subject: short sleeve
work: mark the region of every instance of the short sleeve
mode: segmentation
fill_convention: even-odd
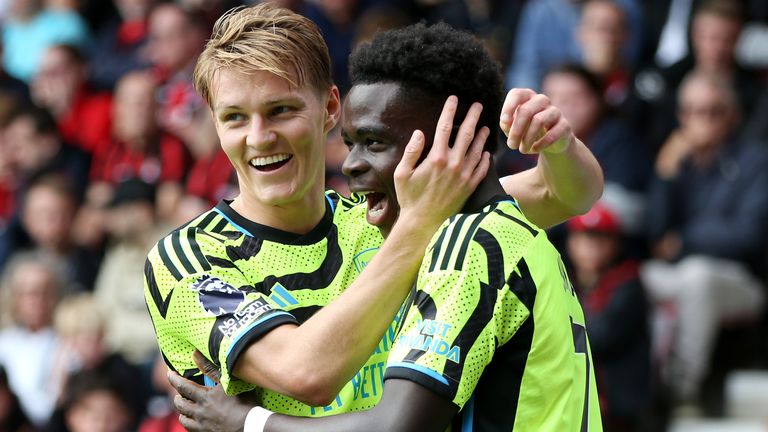
[[[198,235],[191,241],[174,237],[185,235],[175,232],[159,242],[149,255],[145,267],[145,298],[152,317],[161,351],[171,367],[185,376],[198,372],[191,357],[195,349],[199,350],[221,368],[221,383],[227,393],[234,394],[249,390],[255,387],[237,379],[230,374],[236,362],[247,346],[271,330],[283,324],[297,324],[297,320],[289,313],[283,310],[263,293],[254,290],[253,285],[233,263],[221,257],[227,254],[221,253],[222,245],[210,235]],[[210,257],[200,261],[197,256]],[[213,261],[212,256],[219,257]]]
[[[417,292],[390,353],[385,379],[395,378],[411,380],[451,400],[461,409],[471,396],[485,368],[491,361],[500,342],[508,340],[531,313],[509,290],[504,289],[504,280],[490,281],[488,275],[488,260],[483,250],[476,245],[471,247],[462,268],[450,268],[442,269],[427,262],[422,265],[418,281]]]

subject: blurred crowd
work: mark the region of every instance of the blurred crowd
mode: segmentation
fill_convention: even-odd
[[[276,0],[317,22],[330,48],[335,83],[347,91],[347,54],[377,31],[420,21],[447,23],[480,36],[505,73],[507,87],[531,87],[548,95],[602,164],[606,182],[605,196],[590,212],[551,230],[550,235],[562,252],[585,310],[606,428],[615,431],[662,430],[669,416],[721,415],[722,376],[733,368],[768,369],[767,314],[765,310],[768,251],[768,1],[751,0]],[[215,19],[230,8],[254,2],[231,0],[9,0],[0,2],[0,356],[0,431],[182,431],[168,403],[170,391],[143,298],[143,274],[145,254],[160,237],[220,201],[238,194],[233,171],[219,145],[210,113],[192,85],[192,69]],[[334,130],[327,146],[327,186],[343,192],[347,189],[340,168],[347,150]],[[531,167],[537,158],[505,150],[494,158],[502,174],[510,174]]]

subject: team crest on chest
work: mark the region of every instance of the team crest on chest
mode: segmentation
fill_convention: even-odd
[[[376,248],[370,248],[363,251],[359,253],[353,258],[353,262],[356,270],[359,275],[367,265],[373,258],[373,257],[379,249],[378,247]]]

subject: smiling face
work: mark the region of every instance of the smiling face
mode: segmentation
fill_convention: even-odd
[[[353,86],[348,94],[344,104],[342,123],[342,136],[350,151],[343,165],[342,171],[349,177],[350,191],[366,195],[368,204],[367,221],[380,229],[384,237],[388,234],[397,218],[399,211],[393,177],[393,173],[414,130],[418,129],[425,133],[427,144],[432,142],[435,127],[441,106],[438,102],[432,107],[428,107],[424,104],[416,104],[407,90],[397,83],[361,84]]]
[[[222,68],[216,75],[212,87],[214,95],[212,103],[215,125],[223,148],[237,172],[240,194],[236,202],[250,213],[243,216],[250,217],[261,212],[270,212],[277,206],[303,205],[308,197],[322,196],[324,168],[324,147],[326,134],[335,125],[340,109],[338,91],[334,86],[322,93],[309,86],[298,88],[290,85],[286,80],[268,72],[258,71],[246,74]]]

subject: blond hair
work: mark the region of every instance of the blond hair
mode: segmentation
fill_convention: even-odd
[[[287,9],[280,8],[268,2],[249,7],[232,8],[215,22],[211,37],[197,62],[194,73],[195,88],[212,108],[213,102],[211,86],[216,72],[223,67],[245,74],[261,71],[269,72],[288,81],[292,86],[301,87],[308,84],[319,91],[324,91],[332,85],[328,49],[316,25],[310,20]]]
[[[59,304],[56,309],[54,317],[54,327],[58,335],[64,337],[72,337],[80,335],[99,336],[104,336],[107,325],[107,320],[101,305],[91,293],[79,293],[64,298]]]

